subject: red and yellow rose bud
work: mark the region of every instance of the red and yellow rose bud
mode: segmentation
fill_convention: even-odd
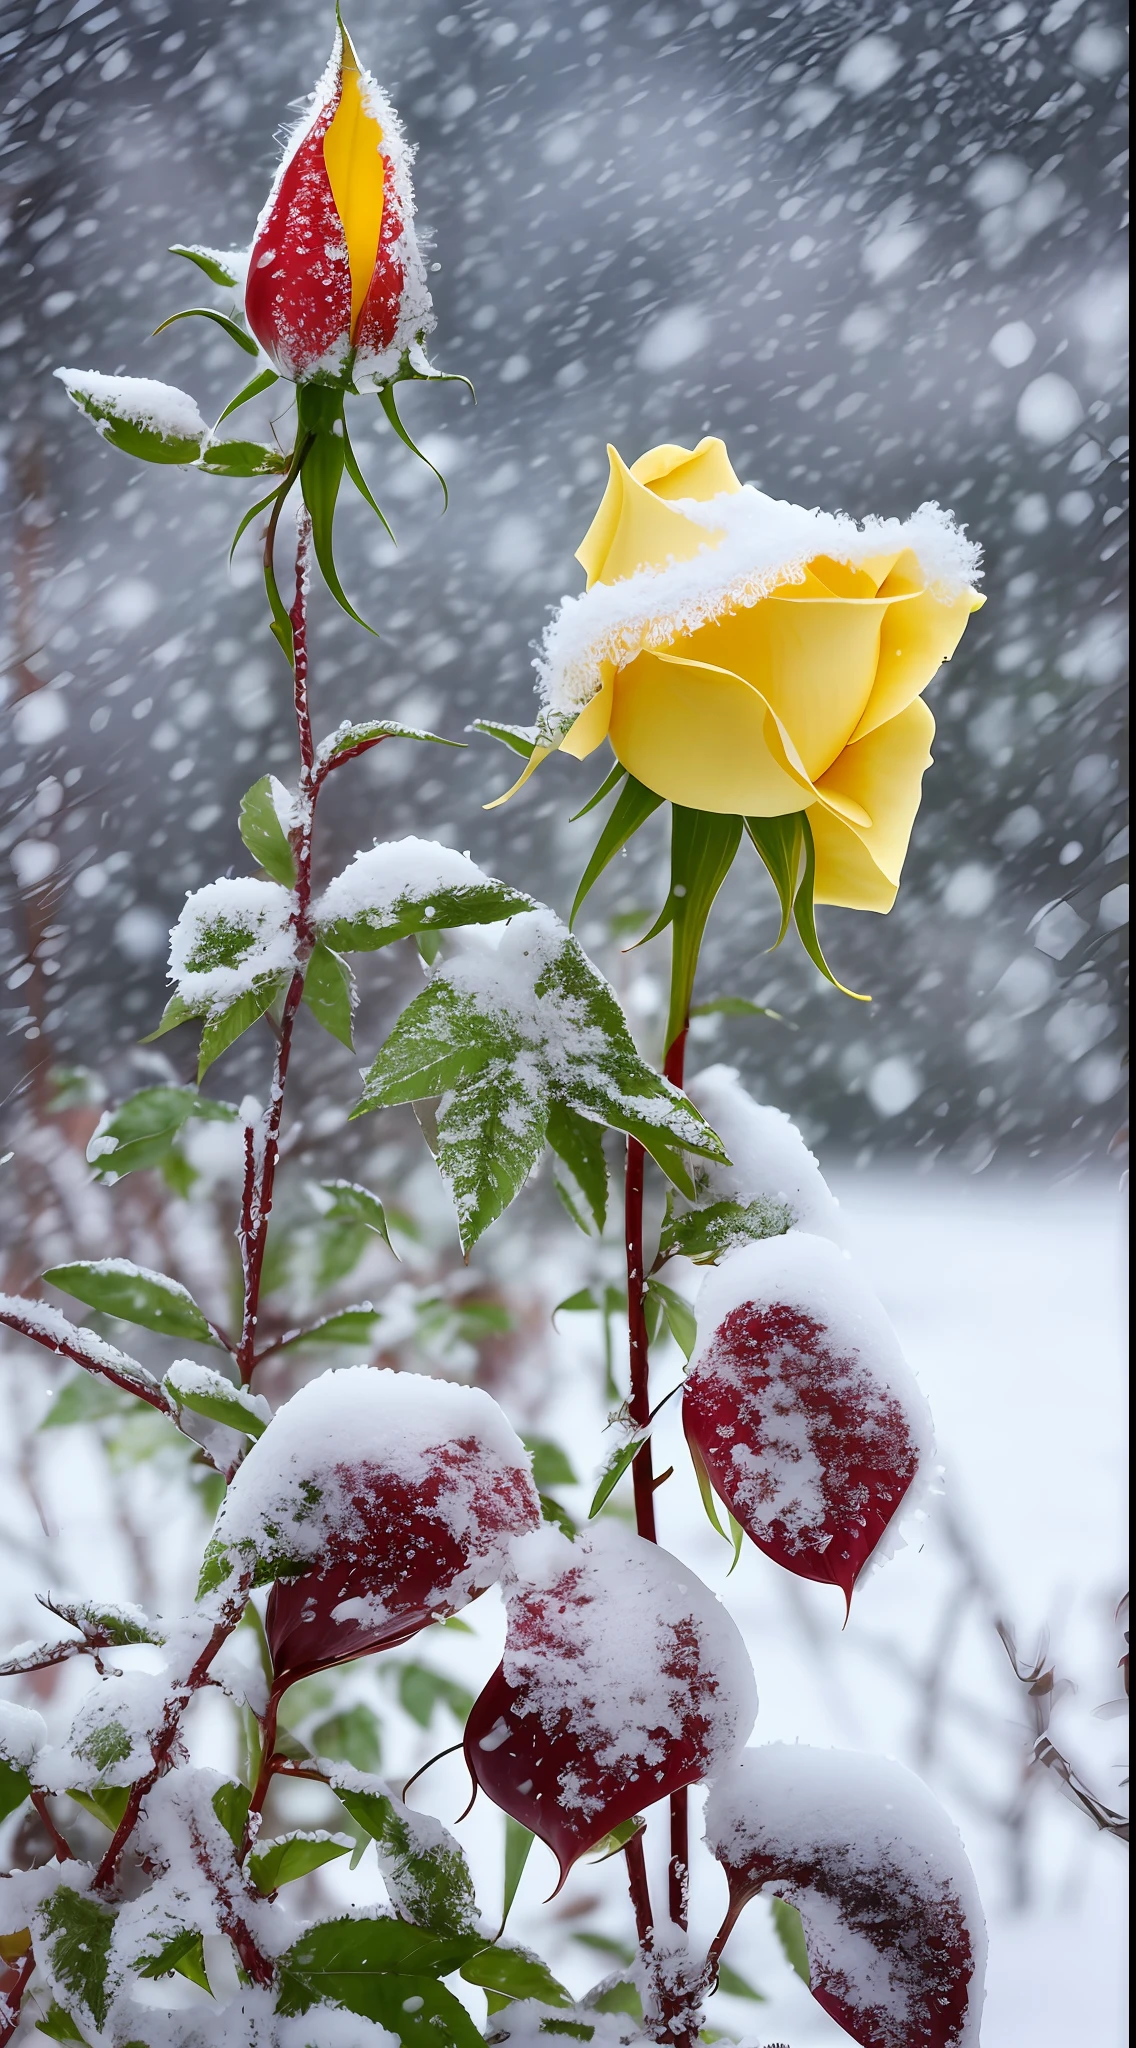
[[[359,61],[346,31],[339,25],[329,65],[287,150],[252,240],[244,305],[249,327],[281,375],[294,381],[382,381],[396,372],[407,351],[414,351],[434,324],[425,268],[415,235],[409,149],[392,105]]]

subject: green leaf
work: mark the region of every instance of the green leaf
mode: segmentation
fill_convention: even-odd
[[[687,1441],[703,1507],[710,1524],[723,1540],[731,1540],[718,1515],[716,1500],[708,1469],[698,1445],[689,1437]]]
[[[164,1637],[143,1620],[136,1619],[130,1611],[104,1605],[92,1600],[67,1601],[53,1599],[42,1602],[54,1613],[87,1636],[97,1634],[104,1643],[116,1646],[163,1643]]]
[[[197,1021],[197,1013],[189,1007],[180,995],[175,994],[169,998],[164,1008],[161,1020],[157,1028],[138,1042],[145,1044],[150,1044],[171,1030],[184,1023]]]
[[[510,1816],[505,1816],[504,1888],[501,1927],[503,1931],[515,1899],[535,1838],[534,1834]]]
[[[639,1432],[626,1439],[611,1454],[605,1464],[589,1510],[589,1520],[597,1516],[647,1438],[647,1432]]]
[[[567,1103],[553,1102],[547,1125],[547,1139],[553,1150],[568,1168],[586,1201],[597,1231],[602,1234],[606,1221],[608,1186],[608,1169],[603,1147],[603,1127],[579,1115]]]
[[[217,421],[218,427],[234,412],[255,397],[270,389],[279,379],[277,373],[269,368],[265,368],[257,373],[235,396],[224,408]]]
[[[572,1940],[594,1951],[611,1957],[625,1967],[629,1967],[635,1962],[636,1952],[631,1946],[612,1937],[589,1930],[573,1932]]]
[[[727,1964],[721,1962],[718,1967],[718,1976],[717,1989],[731,1996],[758,2002],[766,2002],[766,1995],[753,1986],[744,1976]]]
[[[280,1959],[280,1989],[277,2010],[287,2016],[308,2012],[316,2002],[333,2002],[390,2027],[408,2048],[428,2043],[430,2048],[483,2048],[465,2009],[436,1979],[455,1970],[486,1944],[483,1936],[473,1933],[445,1937],[391,1917],[329,1920],[308,1929]],[[449,2038],[434,2022],[445,2018],[455,2030]]]
[[[689,1303],[674,1290],[653,1276],[647,1280],[646,1291],[647,1299],[658,1303],[669,1331],[688,1361],[697,1340],[697,1327],[695,1315]]]
[[[110,1259],[96,1262],[79,1261],[53,1267],[44,1274],[44,1280],[95,1309],[170,1337],[211,1344],[216,1341],[204,1314],[181,1283],[126,1261]]]
[[[37,2031],[55,2041],[79,2043],[88,2048],[88,2044],[72,2017],[53,1999],[46,2014],[35,2022]]]
[[[811,1985],[811,1972],[800,1913],[789,1901],[774,1896],[771,1903],[774,1928],[786,1957],[793,1968],[806,1985]]]
[[[269,1417],[261,1411],[267,1405],[243,1387],[235,1385],[221,1374],[193,1364],[185,1375],[179,1375],[180,1360],[167,1373],[163,1386],[178,1409],[186,1409],[240,1432],[252,1439],[260,1438],[267,1426]]]
[[[145,1979],[157,1979],[176,1972],[211,1995],[212,1991],[206,1971],[202,1933],[194,1928],[178,1932],[170,1938],[155,1955],[136,1964],[138,1976]]]
[[[153,333],[154,338],[174,324],[188,318],[205,318],[218,326],[248,355],[255,357],[260,353],[256,340],[231,317],[214,309],[195,307],[181,310],[160,323]]]
[[[332,918],[321,924],[322,938],[339,951],[374,950],[417,934],[501,921],[533,907],[531,897],[494,879],[424,889],[410,886],[396,896],[384,896],[371,908],[363,908],[349,917]]]
[[[238,827],[243,843],[264,871],[273,879],[291,890],[296,878],[295,860],[290,842],[280,817],[280,805],[287,809],[290,802],[289,794],[273,776],[265,774],[247,791],[241,800]]]
[[[786,1021],[781,1013],[742,997],[727,995],[721,995],[690,1007],[690,1018],[713,1015],[736,1016],[764,1016],[782,1023]]]
[[[354,978],[348,965],[327,945],[318,940],[309,958],[305,976],[303,999],[321,1026],[349,1050],[353,1050]]]
[[[666,1215],[660,1238],[660,1252],[668,1255],[678,1253],[698,1263],[712,1263],[737,1246],[784,1234],[792,1225],[793,1213],[788,1205],[775,1199],[762,1197],[745,1204],[727,1198],[696,1208]]]
[[[239,1852],[247,1822],[251,1798],[250,1788],[238,1782],[228,1781],[217,1788],[212,1797],[213,1810],[235,1847]]]
[[[175,1138],[189,1119],[233,1121],[237,1113],[231,1106],[202,1097],[191,1087],[156,1086],[139,1090],[110,1115],[103,1116],[87,1147],[86,1157],[100,1179],[117,1180],[128,1173],[164,1163]]]
[[[444,1099],[437,1118],[437,1160],[455,1202],[462,1248],[466,1254],[517,1195],[538,1162],[543,1151],[549,1104],[535,1077],[509,1059],[500,1059],[465,1081],[460,1093]]]
[[[541,1493],[554,1486],[578,1484],[577,1476],[570,1461],[560,1445],[548,1439],[526,1435],[521,1438],[532,1459],[534,1484]]]
[[[661,804],[661,798],[629,775],[608,818],[576,892],[569,923],[574,924],[577,914],[598,877],[630,838]]]
[[[203,424],[191,434],[170,433],[146,423],[154,418],[152,380],[115,378],[110,390],[97,393],[82,388],[82,382],[68,382],[69,376],[82,377],[82,373],[56,371],[72,401],[95,421],[102,438],[121,452],[141,460],[163,465],[186,465],[198,461],[206,432]],[[159,386],[188,409],[194,402],[174,387]]]
[[[386,1668],[397,1670],[399,1701],[404,1710],[423,1728],[429,1728],[438,1704],[445,1704],[458,1721],[463,1724],[473,1705],[473,1695],[464,1687],[426,1666],[416,1662],[406,1662]]]
[[[484,1948],[461,1967],[460,1974],[463,1979],[512,2000],[535,1999],[553,2007],[573,2004],[570,1993],[552,1974],[540,1958],[524,1948],[494,1945]]]
[[[600,1992],[589,1994],[586,2002],[590,2009],[600,2013],[625,2014],[638,2020],[642,2020],[642,2001],[638,1990],[632,1981],[627,1980],[610,1985]]]
[[[282,1348],[288,1348],[305,1343],[331,1343],[368,1344],[381,1317],[381,1312],[368,1304],[360,1304],[333,1312],[293,1336],[289,1336]]]
[[[65,1427],[102,1421],[112,1417],[120,1419],[135,1413],[134,1397],[113,1383],[84,1370],[80,1370],[60,1388],[39,1425],[43,1429]]]
[[[617,1825],[597,1847],[597,1851],[590,1854],[588,1860],[592,1863],[599,1863],[609,1859],[622,1851],[630,1840],[645,1829],[645,1821],[643,1815],[635,1815]]]
[[[336,1179],[323,1181],[318,1184],[323,1193],[331,1197],[331,1205],[322,1211],[322,1222],[327,1223],[348,1221],[365,1226],[366,1230],[380,1236],[389,1249],[393,1252],[385,1210],[379,1198],[361,1184]]]
[[[349,1838],[321,1833],[308,1833],[298,1831],[259,1845],[249,1855],[248,1866],[253,1882],[261,1893],[267,1894],[350,1852],[353,1845]]]
[[[243,440],[209,441],[202,452],[198,466],[203,473],[245,479],[262,475],[286,473],[290,465],[290,454],[272,445]]]
[[[474,1931],[477,1909],[472,1880],[464,1853],[455,1838],[437,1823],[418,1816],[386,1792],[336,1787],[337,1795],[351,1818],[375,1840],[379,1863],[388,1891],[400,1912],[414,1924],[445,1938],[463,1937]]]
[[[372,1774],[380,1768],[382,1753],[382,1734],[379,1720],[371,1708],[360,1702],[329,1717],[311,1731],[309,1739],[314,1752],[321,1757],[350,1764],[359,1771]]]
[[[0,1821],[4,1820],[30,1796],[30,1781],[25,1771],[6,1758],[0,1756]]]
[[[95,1788],[89,1791],[76,1788],[69,1789],[67,1796],[98,1820],[112,1833],[116,1830],[121,1821],[130,1797],[130,1787],[105,1786]]]
[[[483,719],[475,719],[468,729],[477,731],[492,737],[523,758],[530,758],[537,743],[537,728],[533,726],[524,726]]]
[[[745,818],[746,831],[768,871],[777,892],[781,910],[781,925],[772,951],[783,942],[791,918],[801,856],[803,812],[772,818]]]
[[[811,826],[806,813],[801,813],[801,820],[805,857],[804,871],[794,902],[794,917],[799,935],[811,960],[826,979],[841,992],[857,1001],[870,1001],[871,997],[851,991],[835,977],[829,967],[822,951],[816,929],[814,901],[815,867],[815,847]]]
[[[493,1060],[512,1057],[515,1042],[492,1017],[481,1017],[450,983],[438,978],[412,1000],[404,1011],[366,1074],[363,1094],[351,1116],[376,1108],[437,1096],[480,1074]]]
[[[199,1049],[197,1079],[201,1080],[208,1069],[222,1053],[261,1018],[287,986],[288,975],[280,974],[265,978],[257,987],[240,997],[218,1016],[207,1021],[203,1029]]]
[[[391,737],[402,738],[434,743],[453,748],[464,748],[465,743],[447,739],[432,732],[385,719],[376,719],[358,723],[344,723],[330,736],[320,743],[318,754],[320,761],[335,759],[344,754],[365,748]]]
[[[556,1527],[572,1541],[578,1532],[577,1525],[562,1504],[549,1494],[542,1492],[539,1497],[542,1519]]]
[[[97,2028],[102,2028],[107,2018],[106,1978],[116,1913],[96,1900],[61,1884],[45,1901],[36,1916],[42,1931],[37,1933],[37,1944],[46,1947],[52,1979],[91,2015]]]
[[[245,260],[244,251],[221,252],[201,245],[170,244],[169,252],[184,258],[196,265],[213,283],[223,287],[238,289]]]
[[[414,442],[405,428],[398,413],[393,393],[393,386],[390,381],[378,387],[378,396],[386,417],[401,441],[436,477],[443,491],[443,510],[448,509],[448,487],[442,474]]]
[[[585,1287],[560,1301],[551,1312],[551,1318],[554,1323],[557,1315],[562,1312],[600,1312],[601,1306],[590,1289]]]

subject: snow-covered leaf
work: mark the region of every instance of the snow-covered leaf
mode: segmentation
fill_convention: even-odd
[[[169,976],[188,1010],[216,1022],[241,1000],[259,996],[266,987],[278,988],[295,966],[294,900],[289,889],[275,881],[259,877],[226,877],[189,894],[170,937]]]
[[[183,1284],[123,1259],[106,1259],[98,1261],[77,1261],[53,1267],[44,1274],[44,1280],[97,1310],[159,1332],[166,1336],[211,1344],[216,1341],[203,1313]]]
[[[531,908],[532,898],[485,875],[467,856],[444,846],[412,837],[379,845],[356,855],[348,867],[330,883],[314,906],[314,918],[327,944],[341,951],[373,950],[418,933],[495,922]]]
[[[260,1437],[271,1420],[271,1410],[262,1396],[254,1395],[245,1387],[235,1384],[213,1369],[184,1359],[174,1363],[165,1376],[164,1385],[171,1399],[179,1409],[187,1409],[241,1432],[251,1438]]]
[[[468,2048],[482,2048],[481,2038],[461,2003],[438,1981],[486,1944],[477,1933],[444,1938],[391,1917],[334,1919],[311,1926],[281,1958],[277,2010],[284,2015],[305,2014],[322,2001],[329,2001],[390,2028],[403,2048]]]
[[[197,466],[207,474],[243,478],[288,472],[290,455],[273,445],[235,439],[218,441],[210,440],[203,450]]]
[[[246,792],[240,803],[238,827],[242,841],[258,863],[274,881],[291,890],[295,881],[295,861],[284,820],[290,818],[292,798],[275,777],[265,774]]]
[[[220,251],[204,245],[191,245],[173,244],[169,252],[187,259],[197,267],[216,285],[236,289],[241,286],[247,268],[248,250]]]
[[[337,759],[344,754],[360,752],[388,738],[404,738],[462,749],[464,743],[447,739],[430,731],[387,719],[372,719],[360,722],[346,721],[320,743],[316,757],[321,764]]]
[[[743,1241],[751,1241],[793,1227],[843,1243],[845,1232],[840,1207],[823,1178],[818,1162],[787,1115],[775,1107],[755,1101],[740,1083],[736,1068],[716,1064],[695,1075],[686,1085],[691,1099],[717,1131],[729,1155],[729,1164],[700,1163],[696,1171],[700,1208],[730,1201],[752,1210],[752,1227]],[[675,1228],[686,1228],[681,1203],[675,1202]]]
[[[477,1909],[472,1880],[463,1850],[457,1840],[433,1817],[412,1811],[385,1788],[349,1783],[341,1773],[333,1779],[337,1795],[352,1819],[375,1840],[380,1869],[393,1902],[410,1921],[446,1937],[466,1935],[475,1928]]]
[[[259,1841],[249,1857],[249,1872],[258,1891],[267,1894],[350,1852],[353,1846],[351,1838],[320,1831],[298,1831],[267,1841]]]
[[[490,736],[526,759],[530,757],[537,743],[537,727],[525,726],[478,718],[472,722],[470,729]]]
[[[786,1204],[773,1201],[756,1201],[744,1204],[733,1200],[723,1200],[684,1210],[672,1209],[665,1218],[660,1237],[660,1250],[666,1254],[680,1254],[699,1264],[714,1263],[727,1252],[745,1244],[781,1234],[791,1226],[791,1212]]]
[[[723,1771],[711,1788],[706,1815],[706,1842],[723,1867],[730,1886],[731,1921],[757,1893],[770,1892],[799,1912],[808,1975],[793,1952],[789,1956],[823,2009],[864,2048],[978,2048],[986,1938],[975,1882],[955,1827],[924,1785],[905,1767],[884,1757],[773,1743],[746,1751]],[[788,1927],[781,1919],[777,1930],[789,1950]]]
[[[113,1182],[131,1172],[163,1163],[176,1137],[189,1119],[232,1121],[237,1113],[231,1106],[202,1097],[194,1087],[158,1086],[138,1090],[112,1113],[104,1113],[87,1146],[86,1157],[100,1178]]]
[[[93,419],[102,437],[122,452],[142,460],[160,464],[185,465],[197,461],[209,432],[193,398],[179,389],[150,379],[110,376],[96,372],[62,368],[54,372],[75,404]]]
[[[116,1912],[88,1895],[62,1882],[44,1901],[33,1918],[36,1953],[45,1966],[51,1986],[87,2014],[101,2030],[108,2013],[107,1976]]]
[[[203,1938],[199,1929],[185,1929],[170,1937],[155,1954],[138,1963],[138,1975],[145,1979],[157,1979],[173,1973],[181,1975],[207,1992],[211,1991],[205,1964]]]
[[[883,1310],[846,1259],[831,1242],[796,1230],[731,1253],[705,1280],[696,1305],[700,1337],[683,1392],[683,1425],[718,1494],[756,1544],[795,1575],[838,1585],[849,1602],[855,1581],[920,1474],[927,1478],[932,1439],[927,1407]]]
[[[313,1324],[288,1337],[281,1348],[285,1349],[304,1343],[335,1343],[368,1344],[378,1323],[382,1319],[381,1312],[367,1302],[331,1312]]]
[[[323,1220],[328,1223],[345,1222],[365,1225],[366,1229],[380,1236],[389,1249],[393,1252],[385,1210],[379,1198],[361,1184],[340,1179],[321,1181],[318,1185],[322,1193],[329,1198],[329,1205],[321,1209]]]

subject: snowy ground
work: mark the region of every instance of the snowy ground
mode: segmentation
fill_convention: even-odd
[[[1026,1743],[1026,1703],[992,1628],[996,1608],[1030,1653],[1045,1624],[1058,1670],[1078,1687],[1054,1716],[1053,1735],[1102,1798],[1120,1806],[1125,1722],[1093,1713],[1120,1692],[1115,1666],[1123,1644],[1112,1614],[1123,1588],[1122,1205],[1104,1177],[1059,1186],[874,1171],[835,1176],[855,1248],[893,1317],[935,1411],[953,1521],[974,1549],[987,1590],[966,1594],[964,1568],[942,1507],[858,1593],[844,1632],[836,1593],[797,1584],[749,1547],[727,1583],[728,1551],[704,1521],[674,1430],[659,1442],[661,1470],[675,1453],[676,1476],[659,1493],[661,1536],[721,1590],[750,1644],[762,1699],[756,1739],[800,1739],[901,1754],[927,1776],[961,1826],[988,1909],[992,1941],[984,2048],[1118,2048],[1125,2035],[1122,1984],[1126,1853],[1062,1798],[1048,1773],[1034,1781],[1016,1826],[1011,1824]],[[523,1880],[509,1931],[536,1947],[579,1993],[610,1966],[579,1934],[628,1940],[631,1921],[618,1864],[578,1866],[552,1908],[541,1906],[554,1881],[553,1860],[537,1845]],[[714,2020],[756,2042],[820,2048],[846,2038],[819,2011],[782,1959],[761,1906],[749,1907],[726,1958],[766,1993],[764,2005],[719,1998]],[[59,1431],[43,1502],[57,1574],[85,1579],[97,1543],[107,1563],[98,1590],[114,1596],[126,1564],[100,1541],[100,1490],[83,1469],[81,1433]],[[564,1442],[585,1478],[599,1462],[604,1414],[596,1339],[587,1318],[565,1315],[555,1342],[552,1393],[541,1405],[540,1430]],[[428,1660],[474,1689],[496,1664],[502,1632],[501,1605],[489,1595],[468,1612],[477,1639],[434,1632]],[[501,1894],[501,1824],[483,1800],[461,1827],[487,1911]],[[457,1733],[443,1712],[428,1733],[393,1715],[384,1767],[396,1782]],[[452,1758],[424,1778],[413,1797],[450,1822],[466,1802],[464,1774]],[[723,1884],[705,1856],[697,1864],[695,1930],[709,1933],[721,1913]],[[7,1591],[26,1631],[34,1627],[19,1588],[40,1582],[34,1545],[25,1560],[15,1551]],[[367,1863],[350,1879],[340,1864],[326,1874],[322,1902],[359,1894]],[[391,1696],[368,1669],[359,1686],[386,1706]],[[224,1763],[227,1739],[217,1719],[215,1756]],[[585,1514],[584,1487],[567,1504]]]

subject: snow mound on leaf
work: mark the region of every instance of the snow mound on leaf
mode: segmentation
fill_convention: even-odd
[[[184,906],[171,932],[168,974],[180,998],[198,1014],[217,1015],[269,978],[289,974],[295,964],[295,935],[290,922],[294,902],[291,893],[278,883],[257,877],[222,878],[188,895]]]
[[[766,1886],[800,1909],[816,1998],[859,2041],[880,2048],[978,2048],[986,1945],[985,1921],[974,1878],[956,1827],[926,1787],[907,1767],[881,1756],[773,1743],[746,1751],[712,1784],[706,1810],[705,1842],[729,1874],[732,1899],[751,1897]]]
[[[378,844],[357,854],[345,870],[333,879],[314,906],[315,921],[321,926],[369,915],[378,925],[392,920],[397,907],[408,897],[417,902],[443,890],[487,886],[490,878],[466,855],[436,842],[410,836],[402,840]]]
[[[755,605],[783,584],[803,582],[806,564],[820,554],[852,566],[879,554],[912,550],[932,595],[947,603],[973,584],[979,573],[981,550],[956,523],[952,514],[929,501],[906,520],[870,518],[859,524],[851,518],[777,501],[749,485],[706,501],[673,500],[671,509],[708,530],[706,545],[690,560],[636,570],[630,577],[564,598],[546,629],[535,664],[546,722],[556,732],[580,712],[602,684],[602,663],[624,664],[645,648],[661,648],[730,611]]]
[[[319,1566],[333,1545],[338,1555],[368,1548],[367,1498],[390,1479],[413,1491],[443,1478],[431,1491],[429,1511],[469,1553],[471,1573],[479,1589],[500,1575],[507,1564],[513,1537],[539,1517],[529,1455],[493,1397],[477,1388],[362,1365],[323,1373],[285,1403],[250,1451],[231,1484],[216,1523],[213,1542],[223,1550],[261,1554],[267,1550],[300,1566]],[[437,1597],[453,1603],[453,1581]]]
[[[741,1203],[774,1202],[786,1205],[792,1226],[843,1245],[846,1236],[840,1206],[825,1182],[817,1161],[788,1115],[774,1106],[757,1103],[739,1081],[737,1069],[717,1063],[695,1076],[687,1085],[687,1093],[722,1139],[732,1164],[726,1166],[708,1162],[697,1169],[699,1182],[705,1179],[705,1200],[733,1199]]]
[[[758,1712],[754,1676],[744,1641],[724,1606],[694,1573],[663,1548],[602,1520],[574,1542],[547,1525],[514,1545],[514,1580],[505,1586],[509,1628],[501,1670],[507,1683],[518,1690],[517,1712],[537,1715],[549,1733],[567,1723],[575,1739],[606,1773],[664,1757],[668,1741],[678,1742],[696,1716],[707,1775],[721,1768],[746,1740]],[[598,1796],[562,1778],[558,1799],[567,1808],[602,1804]]]
[[[105,407],[116,417],[167,438],[203,441],[208,438],[209,430],[192,396],[180,389],[152,379],[114,376],[95,371],[61,367],[53,372],[70,395]]]
[[[0,1701],[0,1759],[26,1771],[47,1740],[47,1729],[44,1720],[36,1711],[8,1701]]]

